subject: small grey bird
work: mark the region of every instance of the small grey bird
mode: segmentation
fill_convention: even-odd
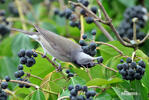
[[[35,40],[40,43],[40,44],[44,50],[44,54],[48,53],[49,54],[57,59],[58,59],[65,62],[70,62],[75,64],[80,67],[86,67],[91,68],[89,67],[95,66],[94,60],[95,60],[99,57],[92,57],[89,55],[83,52],[83,50],[82,50],[80,45],[66,38],[59,35],[57,35],[57,34],[47,30],[41,28],[36,25],[34,25],[34,26],[37,31],[38,32],[29,32],[19,29],[12,28],[11,30],[16,31],[18,31],[24,33]]]

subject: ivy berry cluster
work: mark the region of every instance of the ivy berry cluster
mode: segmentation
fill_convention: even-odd
[[[136,23],[136,27],[137,39],[138,39],[142,40],[145,36],[145,34],[139,30],[142,28],[144,28],[144,27],[146,23],[147,17],[146,13],[147,15],[147,11],[146,8],[143,7],[139,5],[140,6],[135,6],[127,8],[125,12],[124,13],[124,20],[123,20],[118,28],[118,31],[121,37],[123,38],[127,38],[131,40],[132,40],[133,36],[133,23],[132,19],[135,18],[139,19],[138,20]]]
[[[8,88],[8,82],[11,80],[9,76],[5,76],[5,81],[1,82],[0,85],[0,100],[7,100],[8,96],[8,95],[4,90]]]
[[[130,81],[137,79],[135,80],[141,80],[143,75],[144,75],[145,71],[146,64],[145,64],[143,60],[138,61],[138,62],[137,64],[134,60],[133,62],[132,59],[128,57],[126,60],[126,62],[122,61],[124,60],[119,61],[123,64],[119,64],[117,65],[117,69],[118,69],[120,74],[122,75],[123,79],[127,80],[131,80]]]
[[[93,100],[93,98],[96,94],[97,93],[93,90],[91,90],[89,91],[87,86],[82,86],[79,84],[75,85],[76,86],[69,85],[68,89],[70,92],[70,100]]]
[[[83,52],[91,56],[95,56],[97,53],[96,49],[97,45],[95,42],[92,42],[88,44],[84,41],[88,39],[86,38],[88,38],[86,34],[85,34],[82,36],[83,40],[80,40],[79,43],[81,46],[83,50]],[[94,38],[96,34],[96,30],[93,29],[91,32],[91,33],[93,36]]]
[[[20,65],[18,65],[18,72],[17,70],[14,74],[17,79],[17,80],[26,82],[30,83],[30,82],[27,78],[23,78],[24,74],[25,74],[23,70],[24,67],[22,66],[25,65],[28,67],[32,67],[36,62],[34,58],[35,57],[39,56],[36,54],[38,53],[36,53],[31,50],[26,50],[22,49],[18,52],[18,56],[20,59]],[[29,85],[21,84],[19,82],[19,87],[22,88],[24,87],[29,88],[30,86]]]

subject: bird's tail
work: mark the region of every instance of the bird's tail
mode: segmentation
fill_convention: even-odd
[[[15,28],[11,28],[12,31],[16,31],[29,35],[36,35],[34,34],[38,35],[40,33],[36,32],[31,32],[19,29]]]

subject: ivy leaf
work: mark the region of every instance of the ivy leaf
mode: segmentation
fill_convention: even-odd
[[[36,90],[32,96],[31,100],[46,100],[44,95],[43,92],[38,89],[39,90]]]

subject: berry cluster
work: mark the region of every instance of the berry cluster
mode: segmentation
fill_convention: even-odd
[[[123,79],[128,80],[132,80],[130,81],[137,79],[138,80],[142,79],[142,77],[144,74],[146,65],[145,64],[143,60],[141,60],[137,63],[133,61],[132,60],[132,59],[128,57],[126,60],[126,62],[122,61],[124,60],[119,61],[123,64],[119,64],[117,65],[117,69],[118,69],[120,74],[122,75]]]
[[[32,67],[36,62],[34,58],[35,57],[39,56],[36,54],[38,53],[36,53],[31,50],[27,50],[21,49],[19,53],[18,52],[18,56],[20,59],[20,64],[24,64],[28,67]]]
[[[12,2],[11,1],[8,5],[8,9],[11,14],[16,17],[19,16],[18,10],[14,3]]]
[[[144,7],[140,6],[132,6],[134,7],[127,8],[124,14],[124,20],[123,20],[118,28],[118,31],[121,37],[123,38],[127,38],[131,40],[132,40],[133,36],[133,24],[132,19],[134,18],[138,18],[138,22],[137,20],[136,25],[137,39],[143,40],[142,39],[144,38],[145,34],[142,32],[140,32],[140,30],[142,27],[143,29],[146,23],[147,17],[146,15],[147,11]]]
[[[1,83],[0,88],[0,100],[7,100],[8,95],[7,94],[3,89],[7,89],[8,87],[8,82],[10,81],[10,77],[9,76],[5,76],[5,81],[1,82],[0,85]]]
[[[75,86],[75,87],[71,85],[69,85],[68,89],[70,92],[70,100],[93,100],[93,98],[96,94],[96,92],[92,90],[90,91],[89,91],[87,86],[82,86],[78,84],[78,85]],[[81,94],[81,95],[80,96],[80,94]]]
[[[59,15],[59,17],[65,17],[65,18],[70,20],[70,22],[69,23],[71,27],[76,27],[80,29],[81,29],[80,19],[78,15],[79,14],[75,14],[79,11],[78,10],[79,10],[81,16],[82,15],[85,17],[86,21],[86,23],[90,24],[94,22],[94,18],[93,17],[89,17],[86,15],[88,15],[84,9],[78,9],[76,10],[75,8],[76,8],[75,5],[71,5],[71,9],[68,9],[68,8],[63,11],[58,10],[60,9],[55,9],[54,12],[55,15]],[[86,7],[88,7],[89,3],[89,1],[87,0],[78,0],[78,3],[80,3],[84,5]],[[95,14],[97,14],[98,11],[96,6],[93,6],[89,9]],[[76,13],[72,13],[75,12],[75,9],[76,11]]]
[[[6,13],[5,10],[0,10],[0,17],[3,19],[1,19],[3,23],[0,24],[0,36],[4,37],[5,36],[10,33],[10,30],[7,25],[10,23],[6,20],[6,15],[5,17]]]
[[[69,78],[74,76],[74,74],[69,71],[71,70],[66,70],[67,77]]]
[[[91,56],[95,56],[97,52],[96,49],[97,44],[94,42],[92,42],[88,44],[84,41],[87,39],[87,35],[85,34],[82,36],[83,40],[80,40],[79,43],[81,45],[83,52]],[[96,30],[92,30],[91,33],[94,37],[96,34]]]

